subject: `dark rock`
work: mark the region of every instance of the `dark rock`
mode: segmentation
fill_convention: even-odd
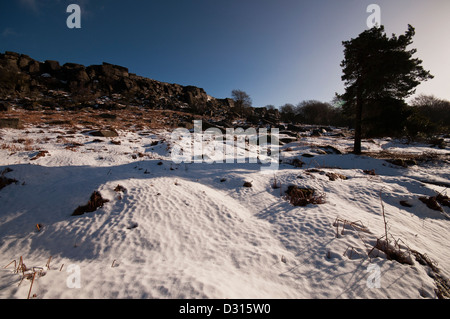
[[[295,158],[291,161],[287,163],[294,166],[294,167],[301,168],[305,163],[300,160],[296,158]]]
[[[49,152],[45,150],[41,151],[40,151],[34,156],[29,160],[33,160],[32,161],[36,160],[41,157],[44,157],[49,154]]]
[[[402,168],[406,168],[410,166],[417,165],[417,162],[413,159],[386,159],[386,161],[394,165],[404,167]]]
[[[97,115],[101,118],[111,120],[116,120],[117,118],[118,117],[114,114],[107,113],[104,113]]]
[[[373,170],[363,170],[364,173],[368,175],[376,176],[377,175],[375,171],[375,169],[371,169]]]
[[[328,154],[337,154],[341,155],[343,153],[340,150],[330,145],[326,145],[328,146],[324,146],[318,147],[323,150]]]
[[[11,105],[5,102],[0,102],[0,112],[10,112],[12,109]]]
[[[442,138],[437,138],[432,140],[431,139],[430,143],[432,147],[437,147],[441,149],[445,149],[447,145],[446,144],[445,140]]]
[[[42,97],[55,100],[57,97],[51,95],[50,90],[57,91],[62,91],[68,94],[58,96],[57,105],[63,108],[83,107],[96,105],[95,101],[98,97],[105,96],[110,97],[109,103],[97,104],[102,105],[107,109],[123,108],[129,105],[137,105],[153,109],[162,109],[181,110],[197,114],[215,117],[230,121],[241,116],[235,112],[235,103],[231,98],[217,99],[207,95],[204,89],[193,86],[184,86],[177,84],[166,83],[146,78],[130,73],[127,68],[105,62],[101,65],[84,66],[76,63],[66,63],[61,66],[58,61],[47,60],[43,63],[35,60],[26,55],[8,51],[3,54],[0,53],[0,96],[10,96],[14,98],[31,98],[30,103],[35,102]],[[274,128],[280,117],[279,110],[269,110],[265,108],[251,108],[248,113],[248,117],[255,125],[268,124]],[[191,120],[182,120],[178,121],[185,124],[186,128]],[[43,75],[48,73],[50,77]]]
[[[437,200],[437,196],[428,196],[430,197],[422,196],[424,197],[419,197],[419,200],[423,202],[429,208],[437,211],[444,212],[443,208],[440,206]]]
[[[0,190],[9,185],[13,183],[18,183],[18,181],[14,179],[8,178],[4,176],[0,175]]]
[[[21,70],[25,70],[28,66],[32,60],[29,56],[22,54],[19,59],[18,61],[18,65]]]
[[[401,200],[400,202],[400,206],[401,205],[405,207],[412,207],[412,205],[410,203],[405,200]]]
[[[0,119],[0,128],[6,128],[19,129],[20,127],[20,120],[17,118],[10,118],[6,119]]]
[[[344,175],[332,172],[328,172],[327,174],[326,172],[326,175],[329,179],[330,181],[334,181],[338,179],[347,180],[347,177]]]
[[[297,138],[293,137],[280,137],[279,139],[280,145],[289,144],[289,143],[297,141]]]
[[[98,137],[118,137],[119,135],[115,130],[107,129],[103,130],[99,130],[91,132],[90,131],[90,135]]]
[[[58,61],[46,60],[44,64],[44,72],[51,73],[49,74],[54,74],[61,69],[61,67]]]

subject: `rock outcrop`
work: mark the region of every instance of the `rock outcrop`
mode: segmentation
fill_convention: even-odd
[[[50,107],[69,108],[76,108],[87,106],[110,108],[125,107],[129,105],[137,105],[155,109],[162,109],[181,110],[198,114],[217,116],[233,117],[234,100],[230,99],[217,99],[210,96],[201,88],[161,82],[130,73],[127,68],[105,62],[101,65],[86,66],[69,62],[61,66],[58,61],[49,60],[42,62],[37,61],[26,55],[8,51],[3,54],[0,53],[0,100],[25,99],[25,107],[36,108],[43,103]],[[279,117],[278,111],[270,110],[255,109],[250,112],[250,117],[259,119],[263,118],[274,121]]]

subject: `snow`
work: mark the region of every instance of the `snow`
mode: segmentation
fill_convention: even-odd
[[[17,274],[9,263],[22,257],[28,269],[43,267],[42,276],[35,276],[30,297],[39,299],[104,298],[219,298],[242,299],[355,298],[436,298],[436,285],[429,267],[416,262],[410,265],[387,259],[385,253],[367,254],[386,231],[381,210],[383,202],[389,232],[400,244],[425,254],[436,263],[444,277],[450,277],[449,207],[440,212],[427,208],[418,198],[446,192],[446,188],[422,182],[426,180],[449,182],[450,172],[448,162],[429,163],[403,168],[366,156],[323,154],[317,146],[330,145],[343,151],[352,145],[352,140],[328,136],[307,137],[281,147],[281,165],[270,174],[262,171],[260,163],[173,163],[170,152],[179,141],[171,139],[171,132],[163,130],[119,131],[119,138],[92,137],[81,128],[42,126],[18,130],[0,129],[0,173],[8,167],[13,170],[3,175],[19,181],[0,189],[0,298],[27,298],[31,283],[27,278],[19,284],[22,274]],[[377,139],[364,142],[363,149],[373,152],[387,151],[396,152],[449,154],[449,148],[443,150],[420,144],[405,145],[395,140]],[[313,188],[326,195],[326,203],[295,208],[283,196],[289,184]],[[95,212],[77,216],[70,215],[78,206],[86,204],[92,192],[97,190],[109,201]],[[327,172],[340,173],[348,178],[332,181],[326,176]],[[288,164],[294,157],[306,163],[300,169]],[[344,221],[364,226],[366,230],[343,225]],[[45,156],[33,159],[41,150],[49,151]],[[406,200],[412,207],[400,206],[400,200]],[[377,175],[367,175],[363,170],[375,170]],[[125,191],[115,192],[116,185],[124,186]],[[253,183],[251,188],[242,187],[245,181]],[[274,178],[282,188],[273,188]],[[314,157],[302,157],[306,152]]]

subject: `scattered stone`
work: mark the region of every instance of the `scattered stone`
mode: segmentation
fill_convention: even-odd
[[[413,205],[412,205],[408,202],[405,200],[401,200],[400,203],[401,206],[408,207],[413,207]]]
[[[138,223],[134,222],[130,223],[130,225],[126,228],[130,230],[138,227]]]
[[[406,168],[413,165],[417,165],[417,162],[413,159],[386,159],[386,161],[394,165],[399,166],[405,168]]]
[[[306,188],[301,188],[295,185],[290,185],[286,193],[286,197],[293,206],[306,206],[309,204],[321,204],[325,203],[325,195],[321,194],[316,194],[316,191],[314,189]]]
[[[35,156],[30,159],[31,160],[33,161],[36,160],[41,157],[45,157],[48,153],[49,155],[49,152],[45,150],[41,151],[39,151]]]
[[[450,207],[450,198],[448,196],[440,194],[439,193],[436,197],[436,199],[441,205],[445,206]]]
[[[429,208],[436,211],[443,212],[444,212],[443,208],[440,206],[437,200],[437,196],[428,196],[430,197],[422,196],[424,197],[419,197],[419,200],[423,202]]]
[[[114,190],[116,192],[121,192],[125,193],[127,191],[125,187],[124,187],[119,184],[119,185],[116,186]]]
[[[117,119],[117,116],[115,114],[105,113],[101,113],[103,114],[99,114],[98,117],[109,120],[113,121]]]
[[[334,181],[338,179],[347,180],[347,177],[341,174],[331,172],[327,172],[329,173],[326,173],[326,176],[331,180],[329,181]]]
[[[289,162],[287,163],[297,168],[301,168],[305,163],[300,160],[296,158],[295,158]]]
[[[430,143],[432,147],[437,147],[441,149],[445,149],[447,145],[444,139],[442,138],[438,138],[431,140]]]
[[[8,178],[4,176],[0,176],[0,190],[9,185],[13,183],[18,183],[18,181],[14,179]]]
[[[107,130],[99,130],[91,132],[90,131],[90,135],[100,137],[118,137],[119,135],[115,130],[109,129],[105,129]]]
[[[340,155],[343,153],[340,150],[330,145],[325,145],[327,146],[321,146],[318,148],[323,150],[328,154],[336,154]]]
[[[363,170],[364,173],[368,175],[376,176],[377,174],[375,173],[375,169],[371,169],[373,170]]]
[[[10,112],[12,109],[11,105],[6,103],[0,102],[0,112]]]
[[[322,136],[322,134],[321,130],[317,129],[314,129],[311,133],[311,137],[318,137]]]
[[[6,128],[19,129],[20,127],[20,120],[17,118],[8,118],[4,119],[0,119],[0,128]]]

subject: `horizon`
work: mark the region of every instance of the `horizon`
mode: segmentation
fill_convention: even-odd
[[[264,0],[229,1],[223,2],[202,0],[154,2],[89,0],[17,0],[0,4],[0,52],[11,51],[27,55],[39,61],[56,60],[62,65],[67,62],[78,63],[87,66],[105,62],[126,67],[132,73],[159,81],[203,88],[207,94],[216,98],[229,98],[233,89],[243,90],[250,95],[254,107],[273,105],[278,108],[287,103],[295,105],[306,100],[330,102],[336,93],[345,93],[340,64],[343,59],[342,41],[350,40],[368,28],[367,21],[371,13],[366,10],[371,3],[380,6],[381,22],[388,36],[404,34],[409,23],[417,30],[411,46],[418,50],[414,57],[422,60],[424,69],[429,70],[434,78],[418,86],[412,98],[420,94],[434,95],[438,98],[450,100],[450,64],[446,61],[450,55],[450,45],[448,41],[450,2],[443,0],[435,0],[424,3],[417,0],[384,1],[346,0],[337,2],[325,0],[312,2],[289,0],[278,1]],[[66,12],[67,6],[73,3],[81,6],[81,28],[69,29],[65,23],[70,14]]]

